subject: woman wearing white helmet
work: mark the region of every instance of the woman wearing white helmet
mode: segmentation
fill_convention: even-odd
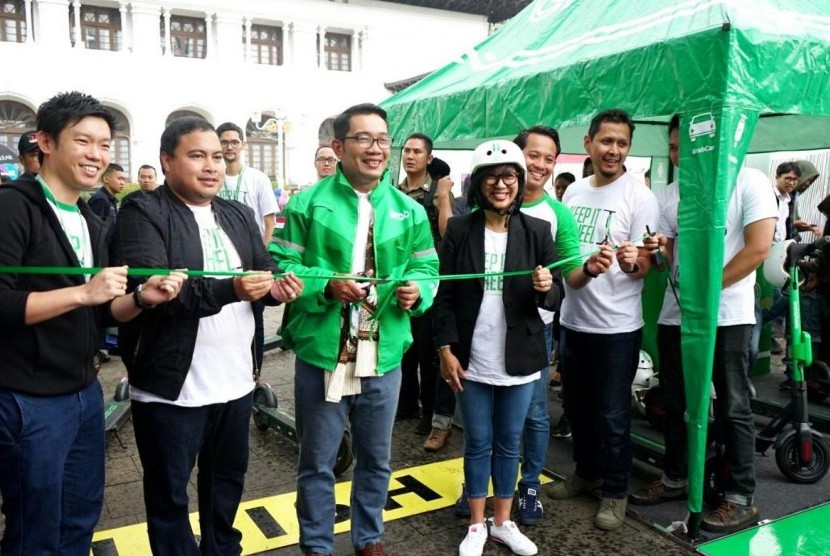
[[[510,141],[490,140],[474,151],[470,185],[467,196],[472,213],[450,219],[445,233],[441,256],[441,275],[488,272],[488,277],[462,280],[442,280],[434,304],[435,345],[439,347],[442,377],[457,394],[464,421],[465,446],[464,457],[465,484],[471,511],[471,521],[468,533],[458,549],[461,556],[479,556],[488,537],[507,546],[518,555],[537,555],[537,547],[510,521],[511,507],[518,473],[520,437],[533,392],[533,382],[541,377],[538,370],[548,364],[542,323],[536,307],[557,311],[561,294],[561,283],[546,266],[554,262],[556,256],[549,223],[520,212],[526,175],[525,158],[520,149]],[[485,523],[485,501],[491,476],[495,495],[493,519]],[[504,277],[502,273],[525,270],[526,274]]]

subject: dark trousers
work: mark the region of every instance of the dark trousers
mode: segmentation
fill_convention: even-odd
[[[241,533],[232,526],[240,500],[248,461],[248,427],[252,405],[252,393],[230,402],[199,407],[181,407],[168,404],[132,402],[132,413],[137,447],[144,471],[143,482],[150,545],[154,555],[241,555]],[[201,543],[197,548],[189,521],[187,486],[193,469],[198,462],[197,486]]]
[[[685,481],[687,477],[687,440],[685,420],[686,401],[681,353],[681,326],[659,325],[657,341],[660,364],[659,383],[664,396],[666,413],[665,420],[665,457],[664,472],[667,478],[673,481]]]
[[[93,530],[100,516],[104,494],[105,447],[102,390],[97,380],[79,392],[57,396],[33,396],[0,389],[0,492],[5,523],[0,549],[3,555],[35,555],[56,554],[72,556],[85,556],[89,554]]]
[[[713,379],[717,400],[714,405],[716,422],[726,449],[727,462],[730,468],[731,482],[725,494],[726,500],[742,505],[750,505],[754,494],[755,484],[754,460],[755,454],[755,426],[750,404],[749,353],[753,325],[718,326],[717,332],[713,368]],[[661,366],[659,378],[661,387],[665,389],[666,401],[666,451],[665,472],[667,477],[673,480],[687,478],[687,451],[685,418],[685,398],[680,343],[680,327],[660,326],[658,336]]]
[[[579,333],[562,326],[562,344],[560,348],[560,363],[562,367],[564,406],[573,434],[573,451],[577,475],[586,480],[603,479],[602,497],[621,499],[627,496],[629,480],[632,468],[631,423],[631,387],[638,365],[642,331],[612,334]]]
[[[434,410],[439,371],[439,362],[433,339],[432,311],[428,310],[423,316],[416,318],[411,318],[411,330],[413,338],[413,343],[404,355],[401,363],[402,375],[402,383],[398,406],[400,413],[412,413],[417,412],[419,398],[424,415],[431,415]]]

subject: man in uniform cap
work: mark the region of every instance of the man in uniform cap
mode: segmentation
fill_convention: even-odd
[[[30,130],[21,135],[18,144],[19,160],[24,169],[24,173],[33,177],[39,173],[41,165],[40,158],[40,152],[37,141],[35,130]]]

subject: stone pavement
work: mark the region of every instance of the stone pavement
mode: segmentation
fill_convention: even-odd
[[[593,555],[640,556],[648,553],[669,556],[691,554],[689,550],[631,518],[618,532],[603,532],[593,528],[592,521],[598,502],[590,497],[581,497],[571,501],[557,502],[543,497],[546,514],[540,525],[522,529],[540,548],[539,555]],[[119,431],[123,446],[114,438],[108,439],[105,503],[98,531],[144,522],[141,466],[135,445],[131,423],[127,422]],[[454,517],[448,508],[387,523],[385,543],[390,554],[408,556],[457,554],[457,547],[466,533],[467,522]],[[250,460],[243,501],[294,491],[294,473],[297,449],[295,444],[271,430],[259,431],[253,424],[250,428]],[[443,453],[429,454],[422,449],[423,438],[413,433],[417,421],[403,421],[396,426],[393,444],[393,470],[462,456],[462,433],[456,429]],[[266,354],[263,376],[277,391],[280,407],[293,409],[292,388],[294,358],[292,353],[276,350]],[[116,356],[102,368],[100,376],[107,399],[111,398],[118,380],[125,374],[123,366]],[[557,472],[570,473],[565,455],[570,449],[570,443],[555,441],[551,443],[551,454],[556,456]],[[267,308],[266,313],[266,335],[276,332],[281,314],[280,308]],[[339,556],[354,553],[347,533],[337,535],[334,553]],[[506,548],[488,543],[484,555],[509,554]],[[196,511],[195,472],[190,484],[191,511]],[[267,552],[276,555],[299,554],[298,546]],[[348,472],[341,480],[350,480]],[[118,556],[132,556],[120,552]]]

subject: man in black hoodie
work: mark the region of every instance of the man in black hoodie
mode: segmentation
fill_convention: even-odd
[[[0,554],[88,554],[94,526],[99,518],[104,492],[104,461],[103,396],[91,361],[99,345],[102,326],[130,320],[147,307],[168,301],[178,294],[185,275],[154,276],[141,288],[127,295],[127,267],[108,268],[105,235],[102,223],[79,197],[81,192],[95,185],[108,161],[114,118],[95,98],[76,92],[59,94],[41,105],[37,115],[37,137],[42,165],[38,176],[27,175],[0,190],[0,286],[0,493],[5,522]],[[56,274],[36,274],[9,267],[54,267]],[[77,268],[102,267],[98,272],[80,273]]]

